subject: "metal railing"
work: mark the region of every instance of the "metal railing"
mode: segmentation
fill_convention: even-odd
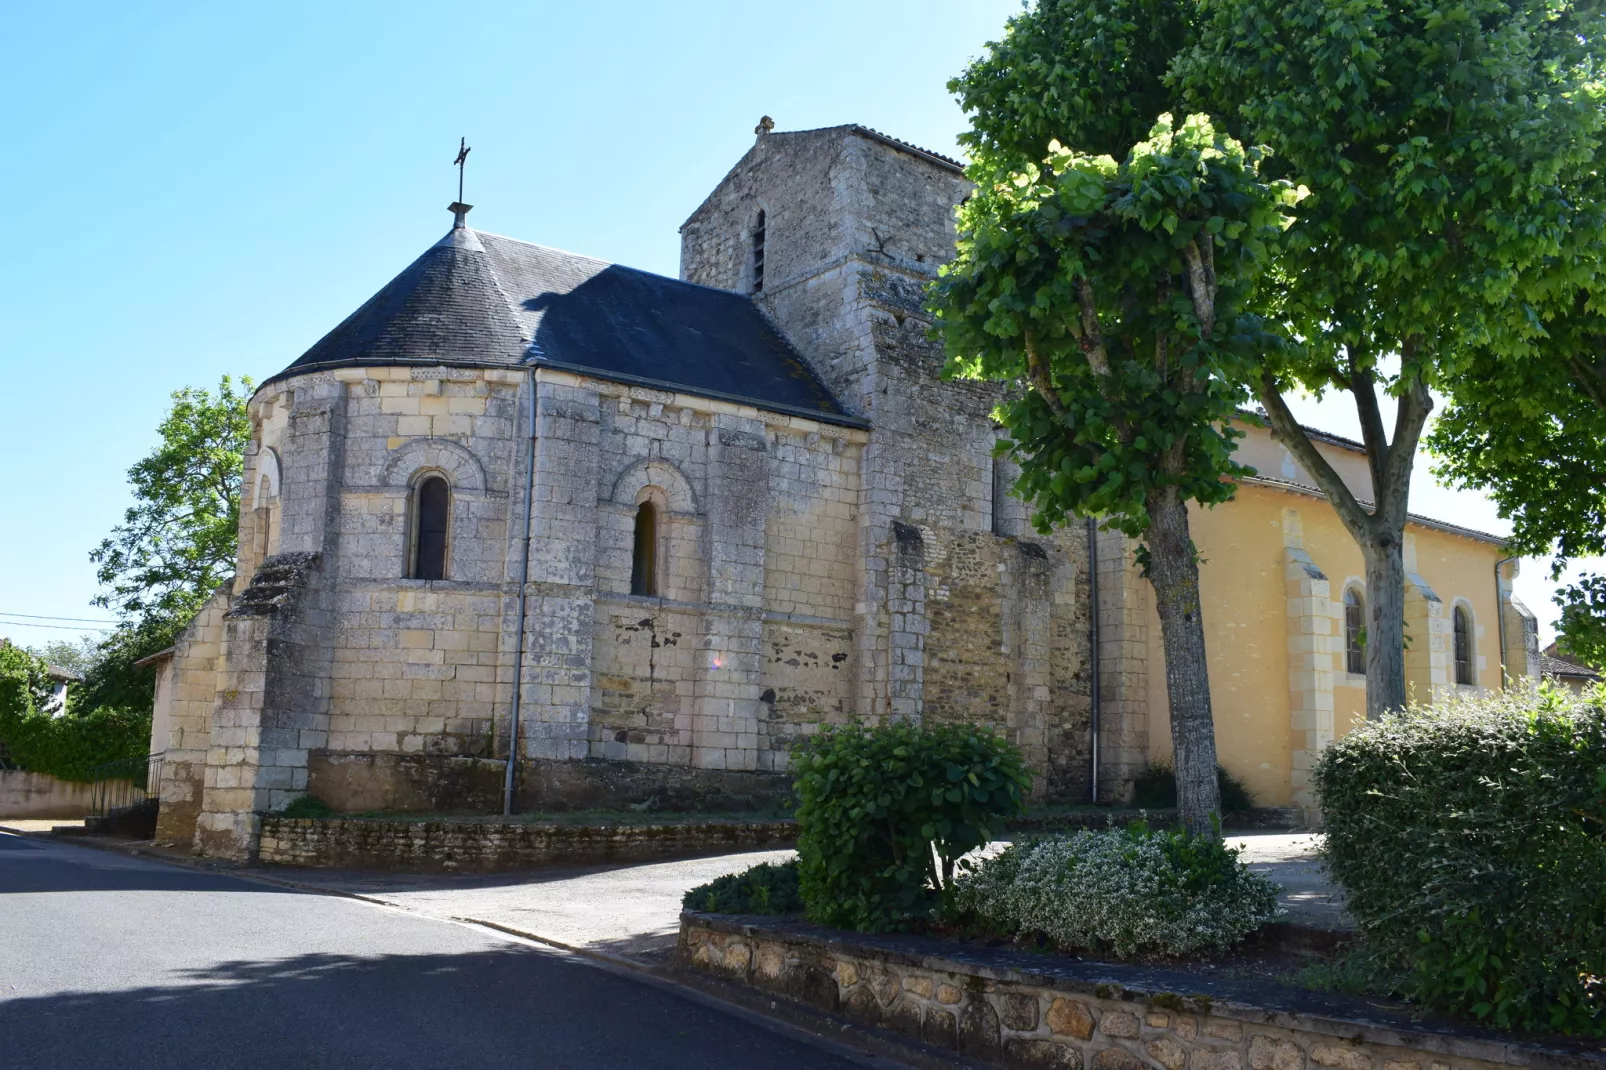
[[[127,809],[159,798],[164,755],[152,755],[148,757],[104,764],[91,770],[91,810],[94,817],[106,817],[114,811]]]

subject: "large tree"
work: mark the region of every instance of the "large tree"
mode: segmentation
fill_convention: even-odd
[[[1194,43],[1173,61],[1170,77],[1188,101],[1224,116],[1237,135],[1272,148],[1271,172],[1308,187],[1278,265],[1283,290],[1273,312],[1289,345],[1269,352],[1254,385],[1276,436],[1315,479],[1362,550],[1368,587],[1367,704],[1371,716],[1405,704],[1403,536],[1412,468],[1433,403],[1430,391],[1456,388],[1470,355],[1479,351],[1503,369],[1524,357],[1542,330],[1521,295],[1524,276],[1564,258],[1570,218],[1567,190],[1593,163],[1601,123],[1598,51],[1602,37],[1601,7],[1592,0],[1420,0],[1385,3],[1345,0],[1200,0]],[[1371,502],[1349,489],[1291,413],[1284,395],[1297,389],[1348,392],[1357,408],[1372,481]],[[1396,406],[1391,430],[1382,411],[1389,397]]]
[[[94,603],[115,610],[126,622],[151,617],[185,617],[232,572],[236,553],[243,456],[251,431],[247,408],[252,382],[242,377],[238,390],[229,376],[223,376],[215,395],[203,389],[185,388],[171,394],[172,405],[157,430],[161,441],[154,451],[127,470],[135,499],[121,523],[90,555],[105,590]]]
[[[171,406],[158,428],[160,442],[152,452],[127,470],[136,503],[125,512],[123,521],[91,554],[104,590],[94,603],[113,609],[122,620],[119,629],[101,643],[77,690],[77,705],[83,708],[150,709],[152,694],[149,674],[135,669],[133,662],[170,644],[199,606],[232,573],[235,561],[244,452],[251,432],[247,408],[252,386],[250,379],[224,377],[215,392],[187,387],[171,394]]]
[[[958,254],[933,287],[932,306],[949,355],[948,374],[1008,382],[1020,388],[997,412],[1011,437],[1004,447],[1022,466],[1017,489],[1033,506],[1035,524],[1044,532],[1074,515],[1095,515],[1142,542],[1142,563],[1154,589],[1162,631],[1181,817],[1192,831],[1209,834],[1220,809],[1196,550],[1189,533],[1188,503],[1226,501],[1241,470],[1232,460],[1233,417],[1260,337],[1250,306],[1291,195],[1259,180],[1256,154],[1219,134],[1204,115],[1190,116],[1178,126],[1164,113],[1144,140],[1124,148],[1121,161],[1051,143],[1041,162],[1024,162],[1015,151],[974,153],[970,172],[978,188],[960,212]]]

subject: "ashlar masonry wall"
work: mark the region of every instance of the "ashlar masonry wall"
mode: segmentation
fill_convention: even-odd
[[[999,431],[990,414],[1002,395],[996,385],[942,380],[944,357],[924,308],[925,288],[954,248],[953,210],[970,189],[957,166],[858,127],[764,135],[682,227],[682,278],[751,293],[846,404],[874,426],[861,463],[853,603],[854,703],[858,715],[971,719],[994,722],[1021,745],[1040,774],[1039,788],[1057,799],[1086,799],[1089,752],[1086,539],[1080,528],[1050,540],[1025,538],[1025,507],[1000,493],[1015,473],[992,455]],[[754,293],[753,240],[760,210],[766,222],[763,287]]]

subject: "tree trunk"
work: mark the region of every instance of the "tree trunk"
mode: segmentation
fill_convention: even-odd
[[[1162,487],[1150,492],[1146,502],[1151,522],[1146,541],[1149,554],[1149,579],[1154,590],[1162,634],[1180,818],[1185,828],[1196,834],[1217,835],[1220,810],[1215,741],[1200,598],[1198,565],[1189,530],[1186,505],[1175,487]]]
[[[1407,697],[1405,669],[1403,531],[1375,531],[1382,526],[1375,518],[1369,536],[1358,540],[1362,548],[1365,571],[1367,613],[1365,655],[1366,673],[1366,712],[1368,720],[1377,720],[1383,713],[1404,707]],[[1414,641],[1427,642],[1428,636],[1415,636]]]
[[[1258,390],[1275,436],[1311,475],[1361,549],[1366,573],[1367,634],[1365,652],[1368,720],[1404,706],[1407,698],[1404,662],[1404,582],[1403,549],[1411,473],[1420,436],[1433,407],[1432,396],[1419,378],[1413,380],[1398,400],[1393,440],[1387,438],[1378,404],[1373,373],[1359,363],[1351,349],[1350,386],[1361,422],[1372,486],[1373,509],[1367,512],[1294,418],[1269,371],[1264,373]],[[1415,346],[1408,338],[1402,347],[1408,356]],[[1414,639],[1427,643],[1427,635]]]

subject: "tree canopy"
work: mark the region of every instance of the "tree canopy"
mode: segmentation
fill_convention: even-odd
[[[203,389],[185,388],[172,393],[172,406],[158,429],[162,441],[153,452],[127,470],[136,501],[126,512],[122,523],[90,554],[105,592],[94,601],[130,620],[187,617],[233,570],[237,541],[243,456],[251,430],[246,408],[253,383],[242,377],[238,390],[230,376],[222,377],[215,395]]]
[[[1157,23],[1129,4],[1125,19],[1066,66],[1053,51],[1076,33],[1054,19],[1099,23],[1095,5],[1056,3],[1051,17],[1028,14],[1011,21],[1009,35],[953,83],[958,96],[977,110],[969,172],[979,188],[960,210],[958,254],[932,288],[932,308],[949,356],[946,374],[1014,383],[1018,389],[995,413],[1010,435],[1002,446],[1022,467],[1015,490],[1033,506],[1034,524],[1045,532],[1075,516],[1097,516],[1135,539],[1156,594],[1164,641],[1180,809],[1190,830],[1209,833],[1219,804],[1196,553],[1188,531],[1187,502],[1223,502],[1243,470],[1231,458],[1236,415],[1260,335],[1258,319],[1247,311],[1294,190],[1260,181],[1259,153],[1221,135],[1206,116],[1160,113],[1142,138],[1133,137],[1129,37],[1144,39]],[[1021,89],[1037,77],[1072,95],[1057,119]],[[1045,131],[1057,128],[1070,140],[1038,143]]]
[[[1281,287],[1268,313],[1287,344],[1268,350],[1255,388],[1276,434],[1319,484],[1363,550],[1368,586],[1368,711],[1373,715],[1404,703],[1402,544],[1411,469],[1433,403],[1430,390],[1461,390],[1475,354],[1496,368],[1490,381],[1511,383],[1545,335],[1544,308],[1556,306],[1556,278],[1576,271],[1580,215],[1572,198],[1592,173],[1602,120],[1598,53],[1604,27],[1596,0],[1425,0],[1386,4],[1304,0],[1200,0],[1193,45],[1175,58],[1169,76],[1190,105],[1212,111],[1242,138],[1273,149],[1268,173],[1309,187],[1277,259]],[[1282,395],[1297,389],[1348,391],[1356,404],[1374,487],[1370,504],[1351,492],[1291,415]],[[1393,430],[1385,427],[1381,402],[1387,396],[1397,401]]]

